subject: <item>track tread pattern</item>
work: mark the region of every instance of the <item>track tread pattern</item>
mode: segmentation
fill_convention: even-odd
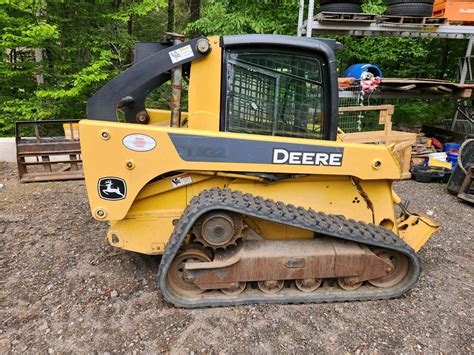
[[[165,249],[157,276],[158,285],[165,300],[179,307],[195,308],[200,307],[227,306],[254,303],[311,303],[374,300],[398,297],[410,289],[417,281],[421,270],[418,256],[410,247],[393,233],[385,228],[345,218],[344,216],[327,214],[304,208],[228,189],[213,188],[202,192],[194,197],[186,208],[177,224]],[[247,296],[245,292],[237,296],[229,296],[189,298],[175,294],[167,285],[166,274],[184,239],[198,218],[205,213],[219,209],[223,209],[275,222],[309,230],[343,240],[351,241],[394,250],[408,256],[411,263],[411,274],[400,286],[389,289],[374,289],[370,291],[347,291],[332,294],[315,292],[310,294],[297,293],[293,296],[282,294],[271,295]]]

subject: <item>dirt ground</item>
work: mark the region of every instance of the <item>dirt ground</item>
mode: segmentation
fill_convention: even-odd
[[[1,306],[0,352],[56,353],[67,352],[111,353],[116,352],[164,352],[193,354],[208,353],[298,353],[317,352],[385,353],[438,352],[473,353],[473,251],[474,209],[447,193],[444,185],[418,183],[411,181],[397,183],[397,190],[403,198],[411,201],[410,210],[433,213],[443,227],[428,243],[420,253],[423,270],[419,281],[412,291],[399,299],[383,301],[329,304],[293,305],[265,305],[193,310],[177,309],[163,301],[154,281],[160,259],[114,249],[106,243],[106,225],[95,221],[90,214],[83,181],[27,184],[18,184],[14,165],[0,163],[0,229]]]

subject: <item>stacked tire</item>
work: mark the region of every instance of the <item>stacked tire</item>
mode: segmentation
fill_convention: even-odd
[[[387,0],[387,4],[388,6],[385,15],[396,16],[401,16],[424,17],[430,17],[432,16],[434,0],[417,0],[419,1],[411,0]]]
[[[362,6],[363,0],[319,0],[320,6],[318,12],[327,12],[348,13],[363,13]]]

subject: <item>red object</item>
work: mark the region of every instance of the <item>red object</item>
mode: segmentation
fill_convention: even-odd
[[[372,77],[374,78],[365,79],[361,79],[362,91],[365,93],[370,93],[374,92],[381,82],[382,81],[381,78],[377,77]]]
[[[437,139],[433,137],[432,139],[431,137],[432,141],[432,145],[439,149],[443,149],[443,144]]]

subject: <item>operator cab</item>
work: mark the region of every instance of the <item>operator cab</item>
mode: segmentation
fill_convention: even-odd
[[[145,102],[146,97],[158,87],[176,87],[180,85],[170,85],[173,73],[179,67],[184,91],[180,93],[178,102],[180,117],[175,127],[249,134],[332,140],[336,139],[338,120],[337,108],[338,102],[337,76],[334,52],[340,45],[333,40],[273,35],[238,35],[197,39],[173,45],[171,41],[160,43],[141,43],[137,45],[135,64],[96,93],[88,102],[88,115],[89,119],[117,120],[117,108],[124,113],[126,122],[173,126],[170,116],[173,110],[172,106],[151,109]],[[208,51],[202,44],[203,39],[208,41]],[[173,105],[176,104],[176,90],[173,94],[175,98]]]

